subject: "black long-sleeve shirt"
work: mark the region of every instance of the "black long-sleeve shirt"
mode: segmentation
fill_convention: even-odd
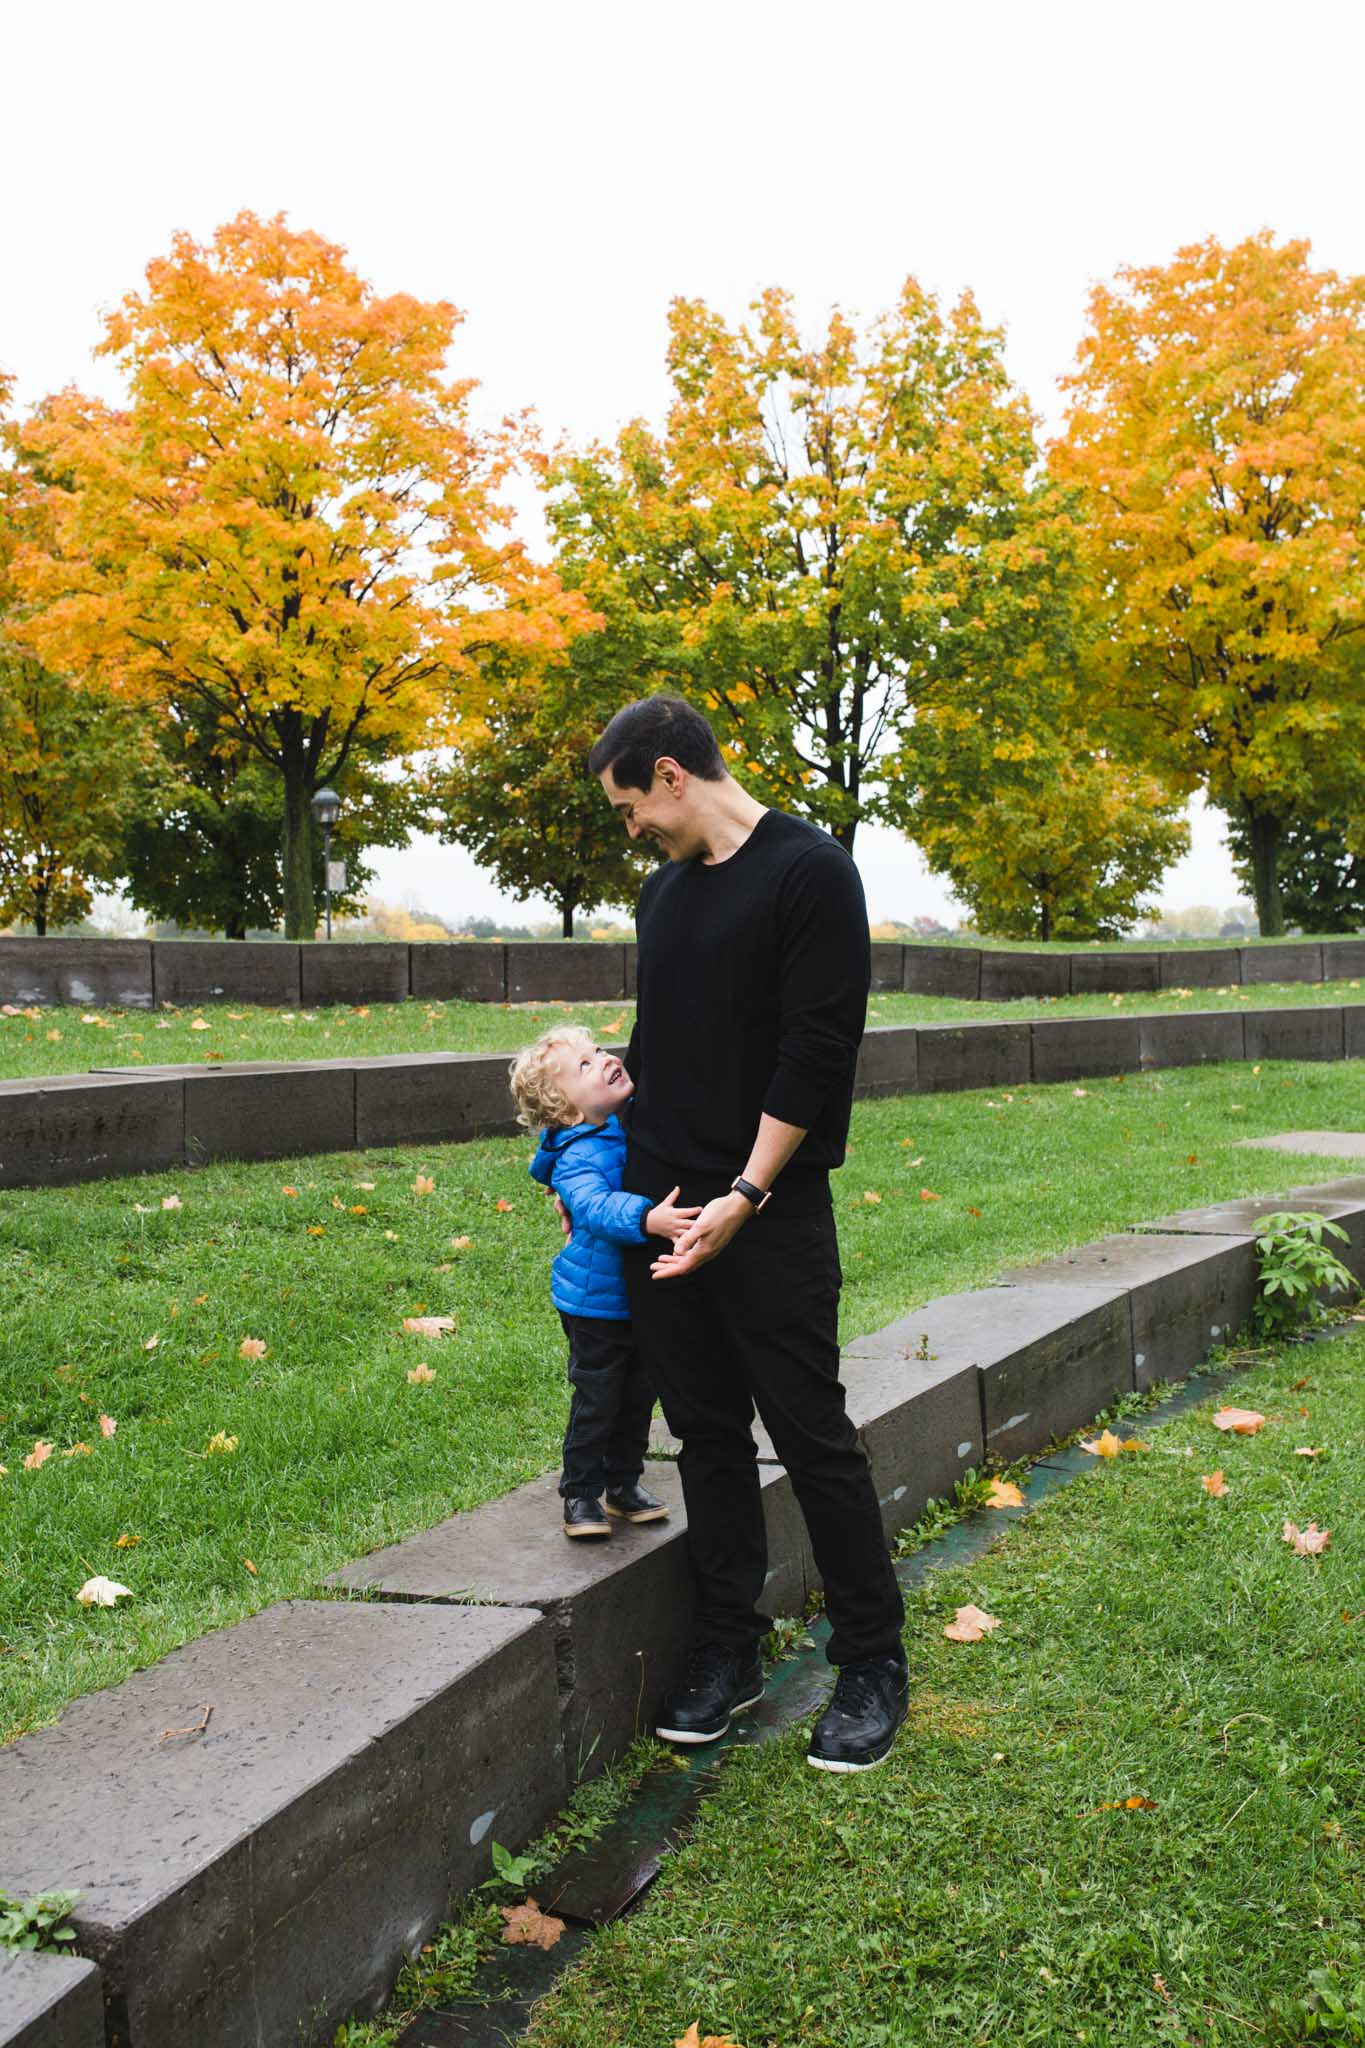
[[[831,837],[804,822],[770,809],[735,853],[719,864],[667,863],[647,879],[638,906],[638,1014],[626,1061],[637,1088],[631,1119],[631,1144],[669,1166],[732,1178],[746,1163],[763,1111],[809,1133],[784,1175],[825,1173],[844,1159],[857,1054],[865,1023],[870,976],[870,944],[864,893],[854,862]]]

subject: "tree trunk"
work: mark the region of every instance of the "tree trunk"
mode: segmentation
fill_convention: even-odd
[[[40,883],[34,892],[33,911],[36,936],[43,937],[47,935],[48,884]]]
[[[833,828],[832,837],[852,856],[854,843],[858,822],[856,818],[842,823]]]
[[[313,940],[316,930],[316,905],[313,887],[311,793],[301,744],[296,757],[290,748],[284,764],[285,780],[283,863],[285,937],[294,940]]]
[[[1050,900],[1045,896],[1041,898],[1040,909],[1040,941],[1046,943],[1050,941],[1052,934],[1052,917]]]
[[[1251,842],[1254,898],[1260,934],[1265,938],[1283,935],[1285,926],[1278,868],[1278,857],[1281,839],[1281,822],[1279,818],[1256,813],[1248,809],[1246,813]]]
[[[572,940],[574,935],[574,903],[568,899],[561,899],[561,925],[562,937],[566,940]]]
[[[234,911],[227,914],[224,921],[224,933],[225,939],[235,941],[244,941],[246,936],[246,928],[244,920],[240,913]]]

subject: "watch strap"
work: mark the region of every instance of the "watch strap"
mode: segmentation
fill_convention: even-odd
[[[752,1204],[756,1211],[761,1211],[771,1198],[771,1190],[764,1190],[739,1175],[731,1184],[731,1191],[739,1193]]]

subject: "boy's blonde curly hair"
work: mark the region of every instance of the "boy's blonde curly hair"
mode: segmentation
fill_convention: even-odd
[[[550,1028],[516,1056],[509,1069],[509,1081],[519,1124],[531,1131],[550,1126],[567,1127],[581,1121],[580,1113],[563,1093],[554,1069],[553,1056],[563,1046],[581,1046],[590,1051],[596,1050],[596,1038],[582,1026],[563,1025]]]

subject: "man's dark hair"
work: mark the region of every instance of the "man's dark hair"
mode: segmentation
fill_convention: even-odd
[[[588,761],[590,772],[598,776],[610,767],[618,787],[648,791],[652,785],[656,761],[666,756],[703,781],[717,781],[726,773],[723,757],[708,720],[683,698],[661,694],[628,704],[615,714],[591,750]]]

